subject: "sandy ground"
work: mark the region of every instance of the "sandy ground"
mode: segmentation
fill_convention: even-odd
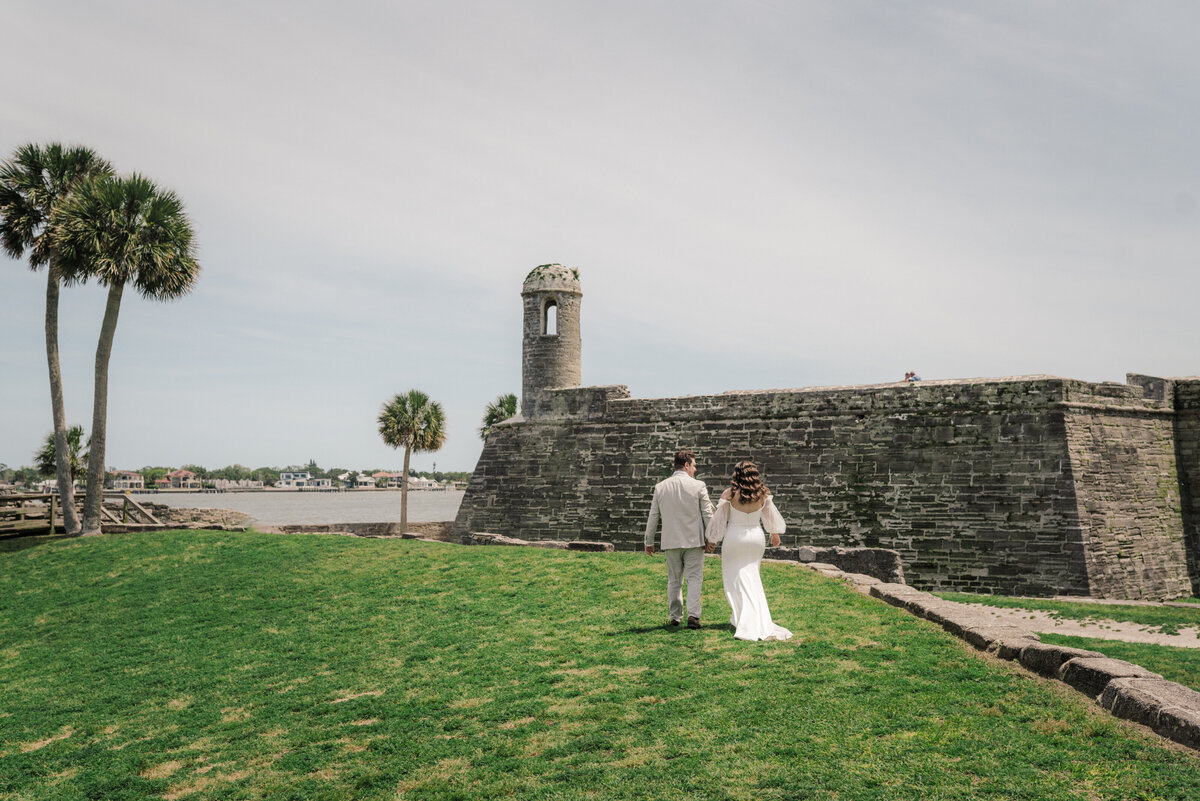
[[[1197,628],[1181,628],[1178,634],[1165,634],[1156,632],[1150,627],[1135,623],[1110,621],[1097,621],[1085,622],[1053,618],[1049,612],[1024,609],[1009,609],[970,604],[972,610],[994,617],[998,624],[1014,625],[1036,633],[1048,633],[1188,648],[1200,648],[1200,639]]]

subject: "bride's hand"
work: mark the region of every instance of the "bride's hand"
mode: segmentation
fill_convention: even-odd
[[[781,543],[780,535],[772,532],[770,540],[772,547],[779,547]]]

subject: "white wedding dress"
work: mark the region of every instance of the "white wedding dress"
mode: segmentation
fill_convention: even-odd
[[[724,591],[731,609],[730,623],[735,627],[735,638],[746,640],[786,640],[792,637],[792,632],[773,623],[760,576],[760,565],[766,546],[763,521],[776,533],[782,533],[785,527],[781,516],[768,496],[763,508],[747,513],[733,508],[727,500],[722,500],[715,511],[706,536],[711,541],[724,543],[722,549],[722,568]]]

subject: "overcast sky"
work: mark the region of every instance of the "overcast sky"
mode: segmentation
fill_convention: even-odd
[[[584,384],[627,384],[635,397],[891,381],[914,369],[926,379],[1038,374],[1123,382],[1125,373],[1199,374],[1200,220],[1200,5],[1188,2],[622,2],[74,2],[5,0],[3,24],[7,69],[0,81],[0,158],[27,141],[86,143],[124,172],[140,171],[181,195],[198,232],[202,275],[192,295],[165,305],[125,295],[111,363],[107,457],[114,468],[188,464],[398,466],[402,458],[379,441],[375,416],[388,397],[416,386],[444,404],[450,437],[440,454],[414,458],[414,469],[472,469],[482,445],[475,430],[488,400],[520,389],[520,282],[534,265],[557,261],[581,270]],[[0,255],[0,463],[26,465],[51,424],[43,335],[45,275]],[[93,285],[63,291],[61,335],[68,419],[90,429],[93,359],[105,294]]]

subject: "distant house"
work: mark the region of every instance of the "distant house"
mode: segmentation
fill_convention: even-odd
[[[440,489],[441,485],[436,480],[414,476],[409,476],[409,489],[425,490]]]
[[[134,491],[142,491],[145,487],[144,477],[139,473],[131,471],[113,471],[108,474],[112,477],[112,487],[115,490]]]
[[[350,489],[369,488],[375,487],[375,482],[372,476],[368,475],[365,471],[360,471],[356,473],[347,472],[340,474],[337,478],[343,486]],[[351,476],[355,478],[351,482]]]
[[[391,472],[381,471],[372,474],[372,479],[386,479],[386,486],[392,489],[401,488],[403,479],[403,472]],[[408,488],[422,490],[439,488],[440,486],[436,481],[409,475]]]
[[[382,478],[387,488],[399,488],[401,485],[402,473],[398,473],[383,471],[379,471],[372,474],[371,477],[377,485]]]
[[[58,483],[56,479],[46,479],[35,485],[35,489],[40,493],[46,494],[49,493],[59,493]],[[73,488],[78,492],[84,488],[78,479],[73,482]]]
[[[197,476],[197,474],[189,470],[179,469],[168,473],[166,477],[169,481],[171,488],[178,489],[201,489],[201,483]]]
[[[239,489],[263,489],[263,482],[258,480],[245,479],[239,480],[215,479],[213,485],[215,489],[225,491]]]
[[[279,488],[289,488],[298,489],[309,485],[312,480],[311,472],[305,471],[290,470],[281,472],[275,486]]]
[[[169,488],[171,485],[171,480],[165,476],[155,479],[154,483],[156,488],[160,489]]]

